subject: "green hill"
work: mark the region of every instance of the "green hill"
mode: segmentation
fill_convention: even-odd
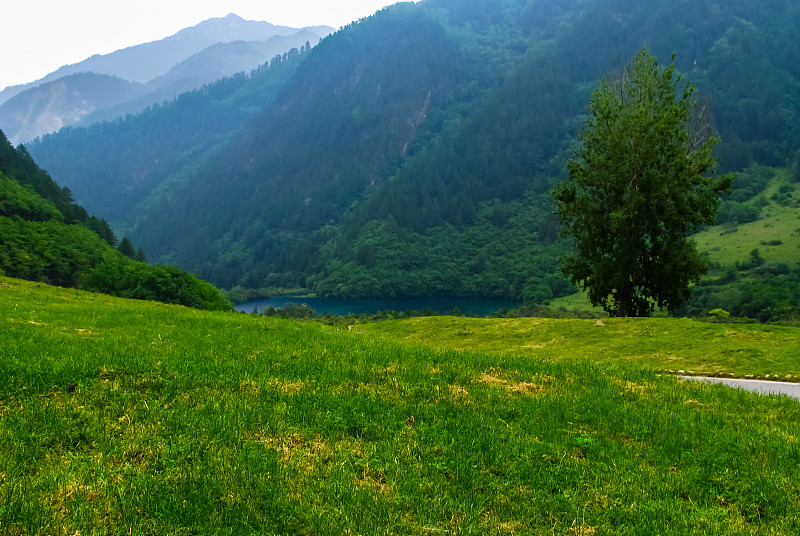
[[[725,222],[697,234],[695,238],[699,249],[708,255],[711,271],[694,290],[693,297],[683,310],[688,314],[703,315],[714,309],[722,309],[736,316],[756,318],[762,321],[784,321],[797,322],[800,318],[800,268],[798,261],[800,248],[800,191],[796,174],[791,171],[751,168],[742,174],[751,181],[764,187],[753,190],[738,188],[721,206],[720,219]]]
[[[656,535],[796,534],[800,528],[800,499],[797,401],[662,377],[609,352],[604,364],[592,363],[593,352],[554,344],[537,356],[513,349],[500,353],[410,343],[315,323],[204,311],[141,301],[131,301],[0,277],[0,520],[0,532],[11,534],[319,534]],[[797,347],[798,329],[703,324],[689,321],[632,319],[625,324],[648,342],[640,352],[683,353],[683,342],[694,341],[690,355],[715,352],[719,342],[761,337],[784,349]],[[594,347],[618,347],[618,327],[577,321],[548,327],[548,336],[568,341],[578,329],[594,330]],[[528,331],[532,339],[537,327],[507,322],[501,329]],[[380,325],[388,332],[407,324],[390,322]],[[662,335],[679,329],[683,338]]]
[[[81,288],[125,297],[160,301],[210,309],[231,309],[230,301],[215,287],[178,268],[167,266],[152,266],[132,259],[137,256],[129,239],[123,239],[118,250],[114,248],[116,240],[105,221],[90,217],[83,208],[73,202],[69,190],[60,188],[32,159],[23,146],[13,149],[0,130],[0,169],[0,274],[49,284]]]
[[[507,319],[487,319],[440,317],[426,317],[393,322],[382,322],[359,325],[358,329],[367,333],[384,335],[407,342],[461,350],[477,350],[498,354],[511,353],[533,359],[553,360],[584,359],[605,367],[615,367],[623,363],[658,371],[691,371],[695,374],[735,377],[757,376],[796,380],[800,377],[800,365],[795,356],[800,343],[800,328],[792,327],[706,323],[685,319],[628,319],[612,318],[596,320],[529,318]]]
[[[800,255],[800,184],[790,181],[788,177],[781,173],[770,180],[764,189],[758,192],[756,202],[757,211],[753,220],[742,223],[734,222],[725,222],[697,234],[696,239],[699,249],[708,253],[710,261],[726,267],[733,265],[737,262],[746,263],[753,249],[758,249],[766,263],[781,263],[794,266]]]

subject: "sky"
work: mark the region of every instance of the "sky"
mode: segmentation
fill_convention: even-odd
[[[368,16],[398,0],[0,0],[0,88],[37,80],[61,66],[81,61],[95,54],[104,54],[129,46],[161,39],[207,19],[234,13],[245,19],[267,21],[274,24],[295,27],[322,25],[338,28],[360,18]]]

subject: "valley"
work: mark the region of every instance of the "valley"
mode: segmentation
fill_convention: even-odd
[[[793,290],[780,301],[752,305],[749,270],[722,277],[729,261],[744,264],[756,248],[768,264],[786,264],[785,279],[798,279],[791,215],[797,210],[797,145],[794,84],[797,25],[780,22],[797,18],[797,6],[784,1],[764,13],[740,3],[721,11],[711,0],[676,9],[669,3],[629,9],[616,1],[599,2],[491,0],[491,11],[446,0],[392,6],[337,31],[310,50],[271,60],[255,71],[230,77],[135,116],[55,133],[29,145],[32,156],[94,214],[107,219],[117,235],[130,237],[153,262],[176,264],[223,288],[300,288],[323,297],[362,298],[447,296],[543,303],[563,299],[578,290],[558,271],[558,258],[570,245],[560,239],[549,190],[564,174],[587,101],[598,80],[644,44],[665,64],[674,52],[676,66],[713,110],[720,173],[734,171],[742,177],[719,214],[739,221],[757,215],[737,228],[739,237],[785,211],[786,221],[731,251],[721,250],[734,236],[701,232],[701,249],[710,254],[711,280],[739,284],[735,290],[705,289],[683,314],[698,315],[719,307],[735,315],[780,320],[790,319],[799,306]],[[777,176],[770,187],[760,179],[764,168]],[[748,43],[753,43],[750,55],[736,55]]]
[[[797,2],[595,0],[423,0],[398,3],[341,27],[288,28],[229,16],[200,23],[173,36],[59,69],[49,79],[0,93],[0,360],[0,535],[184,534],[682,536],[796,535],[800,533],[800,401],[784,394],[757,394],[697,379],[762,379],[796,387],[800,373],[800,11]],[[692,295],[675,310],[656,310],[651,318],[609,318],[569,276],[563,260],[579,243],[563,233],[553,189],[574,170],[597,90],[636,54],[660,76],[667,64],[696,89],[695,120],[667,136],[681,157],[716,138],[713,169],[692,186],[732,172],[732,188],[706,199],[657,205],[685,222],[705,211],[704,225],[632,235],[650,247],[664,237],[699,250],[688,258],[707,273],[682,290]],[[663,156],[641,162],[672,170],[659,148],[608,128],[621,150],[607,157],[615,164],[640,151]],[[591,200],[641,197],[639,167]],[[638,223],[658,211],[620,209],[601,218]],[[680,266],[655,246],[641,264]],[[588,239],[609,243],[611,235],[588,230]]]

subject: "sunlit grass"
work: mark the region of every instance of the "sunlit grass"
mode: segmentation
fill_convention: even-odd
[[[766,397],[682,381],[623,363],[608,367],[616,350],[632,356],[640,338],[651,351],[665,335],[655,319],[633,334],[629,325],[551,325],[547,341],[559,340],[550,354],[480,349],[476,332],[471,335],[476,350],[458,351],[439,345],[395,341],[366,332],[367,326],[343,328],[245,315],[203,312],[184,308],[110,298],[0,278],[0,534],[499,534],[797,534],[800,529],[799,426],[797,402],[783,397]],[[569,339],[593,334],[597,348],[606,344],[607,362],[596,364]],[[705,342],[707,352],[723,344],[723,336]],[[401,329],[405,322],[388,322],[386,330]],[[518,329],[511,323],[496,326],[498,332]],[[435,328],[446,336],[445,323]]]
[[[767,263],[783,263],[793,267],[800,258],[800,208],[784,206],[771,201],[761,211],[761,219],[736,226],[736,232],[728,232],[728,227],[721,225],[711,227],[694,237],[699,250],[708,254],[710,261],[726,266],[732,266],[735,262],[746,263],[752,250],[756,248]],[[764,194],[767,198],[776,193],[781,185],[788,184],[782,174],[771,181]],[[800,186],[794,185],[794,199],[800,197]]]
[[[605,318],[600,320],[527,318],[511,319],[481,319],[454,317],[427,317],[360,325],[358,329],[371,333],[384,335],[403,341],[459,350],[472,350],[529,357],[553,361],[583,359],[605,366],[618,366],[626,363],[657,371],[679,370],[739,376],[764,375],[797,378],[800,374],[800,328],[775,326],[707,323],[686,319],[657,318],[648,319]]]

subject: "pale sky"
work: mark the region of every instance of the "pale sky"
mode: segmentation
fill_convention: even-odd
[[[79,62],[95,54],[105,54],[128,46],[161,39],[207,19],[234,13],[247,20],[263,20],[274,24],[295,27],[327,25],[336,29],[353,21],[372,14],[397,0],[0,0],[0,88],[36,80],[64,65]]]

